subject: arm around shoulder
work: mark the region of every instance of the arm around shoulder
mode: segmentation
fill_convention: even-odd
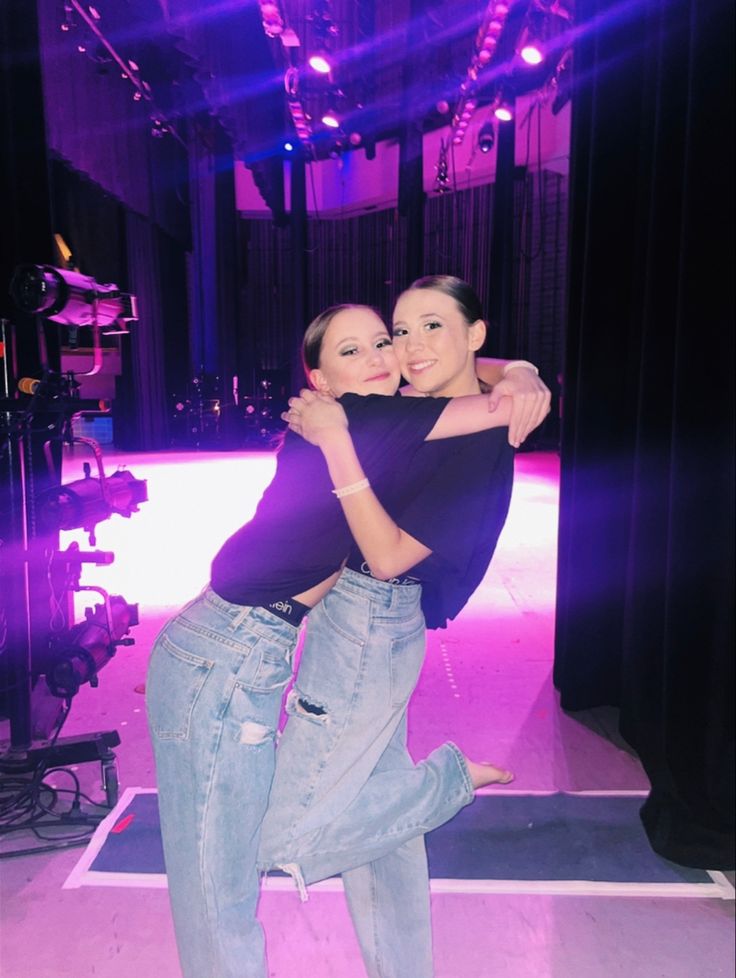
[[[489,396],[485,394],[479,394],[455,397],[450,400],[425,440],[434,440],[476,433],[487,429],[508,426],[511,416],[512,403],[510,397],[503,397],[497,407],[491,412],[489,402]]]

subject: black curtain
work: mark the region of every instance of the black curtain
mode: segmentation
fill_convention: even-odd
[[[542,376],[556,395],[561,364],[565,319],[568,177],[548,171],[528,172],[519,167],[513,189],[512,316],[505,349],[500,341],[496,322],[492,322],[485,354],[530,359],[539,365]],[[407,221],[393,208],[346,218],[310,219],[307,227],[309,272],[306,285],[306,309],[296,326],[302,332],[310,318],[332,303],[350,301],[371,304],[388,320],[398,294],[409,284],[406,275]],[[289,232],[265,220],[245,219],[240,221],[241,305],[248,315],[243,317],[244,379],[260,368],[288,370],[293,362],[295,293],[294,268],[304,264]],[[431,196],[424,201],[423,265],[420,274],[456,274],[474,284],[486,311],[490,310],[491,223],[496,186],[490,184]],[[535,438],[535,447],[558,447],[557,403],[552,414]]]
[[[569,309],[565,374],[555,676],[564,708],[574,710],[609,704],[620,705],[621,731],[640,755],[653,787],[641,814],[654,850],[676,862],[713,869],[733,868],[734,755],[733,736],[734,559],[733,8],[727,1],[655,0],[616,6],[597,0],[582,0],[578,7],[582,30],[576,49],[572,147]]]
[[[120,338],[122,376],[117,378],[113,415],[115,445],[124,450],[147,450],[168,447],[168,423],[172,408],[173,395],[181,396],[189,376],[188,339],[189,332],[185,245],[165,232],[149,218],[136,214],[91,180],[71,169],[64,161],[53,159],[51,165],[53,229],[61,233],[72,252],[75,263],[99,282],[112,282],[137,296],[139,321],[131,326],[131,334]]]
[[[238,360],[239,333],[238,258],[237,214],[235,204],[232,145],[220,124],[215,120],[202,117],[193,129],[189,145],[192,230],[191,330],[190,341],[192,377],[200,374],[205,377],[212,396],[224,396]]]

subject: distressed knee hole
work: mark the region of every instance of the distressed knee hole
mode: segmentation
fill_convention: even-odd
[[[298,697],[296,701],[296,707],[298,711],[307,714],[317,717],[326,716],[326,710],[321,706],[314,704],[302,697]]]
[[[243,744],[254,746],[262,744],[273,738],[275,732],[265,725],[254,721],[246,721],[241,726],[239,742]]]
[[[287,711],[292,714],[299,715],[317,722],[326,723],[328,720],[328,714],[326,709],[323,705],[314,702],[295,689],[292,689],[287,700]]]

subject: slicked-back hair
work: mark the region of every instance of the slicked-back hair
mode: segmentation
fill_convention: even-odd
[[[359,304],[344,303],[329,307],[312,320],[305,332],[302,343],[302,359],[305,373],[308,379],[310,370],[318,369],[325,334],[334,317],[341,312],[352,309],[359,310],[367,310],[375,313],[374,309],[370,306]]]
[[[467,323],[471,324],[478,320],[484,320],[482,305],[474,289],[466,282],[458,277],[447,275],[429,275],[415,280],[402,295],[414,290],[436,290],[452,298],[456,303]]]

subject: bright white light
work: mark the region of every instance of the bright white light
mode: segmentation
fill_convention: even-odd
[[[510,122],[513,118],[513,113],[511,109],[508,105],[502,104],[495,109],[494,114],[496,118],[503,122]]]
[[[308,60],[310,67],[315,71],[321,74],[328,74],[331,70],[331,65],[323,55],[313,55]]]
[[[544,58],[543,52],[535,45],[531,44],[527,44],[520,50],[520,56],[525,63],[531,66],[535,66],[540,64],[543,62]]]
[[[334,129],[339,128],[340,123],[336,116],[331,113],[328,113],[323,116],[321,121],[324,125]]]
[[[117,456],[112,452],[104,457],[106,473],[113,474],[118,462],[127,465],[136,477],[147,480],[149,498],[129,520],[115,515],[97,526],[97,548],[115,552],[114,564],[103,567],[84,566],[82,584],[93,583],[144,607],[180,606],[196,594],[208,580],[211,560],[229,535],[252,517],[262,492],[273,476],[276,456],[269,452],[205,453],[180,452]],[[64,483],[83,477],[82,464],[91,458],[89,453],[77,451],[74,456],[63,459]],[[75,539],[83,550],[89,549],[87,536],[82,529],[61,533],[62,549]],[[83,617],[83,608],[99,599],[83,592],[78,596],[77,617]]]
[[[284,142],[284,150],[288,152],[292,152],[294,148],[293,144],[289,141]]]

